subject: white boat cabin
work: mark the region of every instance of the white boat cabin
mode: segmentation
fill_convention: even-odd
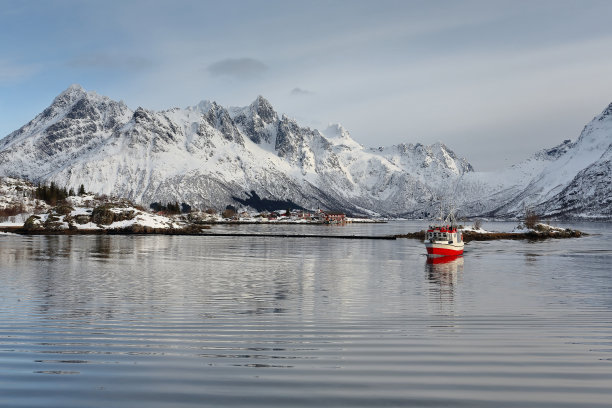
[[[449,225],[444,226],[429,226],[426,235],[426,240],[432,242],[437,241],[462,242],[462,234],[457,231],[456,227]]]

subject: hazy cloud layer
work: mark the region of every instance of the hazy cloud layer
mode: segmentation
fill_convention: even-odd
[[[149,68],[153,66],[153,62],[148,58],[135,55],[123,55],[101,54],[96,54],[94,55],[86,55],[80,56],[69,61],[68,65],[74,68],[87,68],[102,69],[121,70],[138,71]]]
[[[296,96],[304,96],[313,94],[313,92],[308,90],[303,89],[298,87],[294,87],[290,92],[291,95]]]
[[[242,79],[250,79],[260,77],[264,72],[268,70],[268,66],[261,61],[251,58],[228,58],[215,62],[207,67],[207,71],[212,75],[217,77],[222,76],[227,76]]]
[[[21,64],[11,60],[0,59],[0,84],[6,84],[17,83],[25,80],[29,77],[37,73],[40,69],[37,65],[33,64]],[[1,138],[5,135],[0,135]]]

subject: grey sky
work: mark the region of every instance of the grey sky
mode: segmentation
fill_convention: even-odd
[[[264,63],[252,58],[227,58],[212,64],[207,67],[207,71],[213,76],[226,76],[241,79],[253,79],[261,77],[262,75],[268,68]]]
[[[2,1],[3,11],[0,15],[0,137],[14,131],[45,108],[57,94],[74,82],[135,107],[163,109],[193,105],[206,98],[227,106],[247,105],[261,93],[277,110],[297,119],[301,124],[321,129],[331,122],[340,122],[360,144],[371,146],[421,142],[429,144],[440,140],[482,170],[493,169],[521,160],[539,148],[550,147],[566,139],[575,139],[584,125],[612,100],[612,2],[606,1],[241,1],[228,2],[192,1]]]

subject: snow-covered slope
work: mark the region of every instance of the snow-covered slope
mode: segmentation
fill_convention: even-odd
[[[155,201],[186,202],[197,208],[222,208],[235,202],[233,197],[246,198],[251,190],[264,199],[290,200],[306,208],[343,209],[356,214],[409,215],[425,211],[430,207],[432,196],[427,180],[453,177],[471,171],[471,167],[464,159],[458,159],[445,145],[421,146],[403,145],[382,149],[367,149],[352,140],[348,132],[338,125],[331,126],[325,133],[301,126],[291,118],[276,113],[269,102],[260,96],[248,107],[226,109],[214,102],[204,101],[190,108],[155,112],[140,108],[132,111],[123,104],[84,90],[79,85],[73,85],[57,97],[47,109],[23,127],[0,141],[0,175],[23,177],[33,181],[49,181],[75,188],[83,184],[92,192],[119,195],[146,205]]]
[[[11,178],[0,177],[0,226],[11,226],[17,224],[23,224],[27,218],[29,214],[48,210],[51,207],[43,201],[35,198],[35,193],[36,187],[27,181]]]
[[[468,174],[460,180],[459,189],[462,193],[463,207],[469,213],[500,217],[520,216],[528,208],[532,209],[542,216],[591,219],[595,218],[610,219],[612,214],[611,164],[612,138],[612,104],[587,124],[576,141],[566,140],[558,146],[538,152],[528,159],[515,165],[497,172]]]
[[[603,182],[610,174],[609,146],[611,137],[610,108],[588,125],[575,143],[567,141],[557,147],[538,153],[526,161],[499,172],[477,173],[467,161],[458,157],[441,142],[427,147],[418,143],[368,149],[355,142],[344,128],[335,124],[322,132],[301,126],[295,120],[277,113],[266,99],[260,96],[250,106],[225,108],[214,102],[204,101],[192,107],[155,112],[140,108],[133,111],[123,104],[73,85],[57,97],[47,109],[23,127],[0,141],[0,175],[26,178],[32,181],[52,181],[75,189],[83,183],[92,192],[122,196],[145,205],[153,202],[187,202],[195,208],[223,208],[229,204],[236,204],[235,197],[244,199],[254,190],[260,198],[291,201],[305,208],[341,209],[356,214],[420,217],[435,213],[440,199],[452,202],[466,215],[515,216],[529,206],[549,215],[572,216],[583,214],[593,217],[610,214],[609,186]],[[584,187],[600,182],[601,189],[592,192]],[[567,211],[566,207],[575,198],[581,203]],[[587,207],[580,197],[590,197]]]
[[[538,213],[549,216],[562,217],[572,216],[587,219],[612,219],[612,142],[597,160],[580,171],[560,192],[549,199],[537,205],[536,209]]]

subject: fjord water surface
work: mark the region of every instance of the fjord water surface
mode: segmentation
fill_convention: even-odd
[[[571,407],[609,407],[612,398],[612,253],[608,225],[584,224],[578,227],[595,235],[569,240],[470,242],[464,256],[446,263],[428,263],[423,245],[417,240],[402,239],[394,241],[305,238],[150,236],[1,236],[0,246],[0,407],[107,407],[286,406]],[[419,230],[424,226],[415,222],[337,226],[218,226],[218,231],[359,235],[386,235]],[[495,224],[488,229],[507,230],[511,224]]]

